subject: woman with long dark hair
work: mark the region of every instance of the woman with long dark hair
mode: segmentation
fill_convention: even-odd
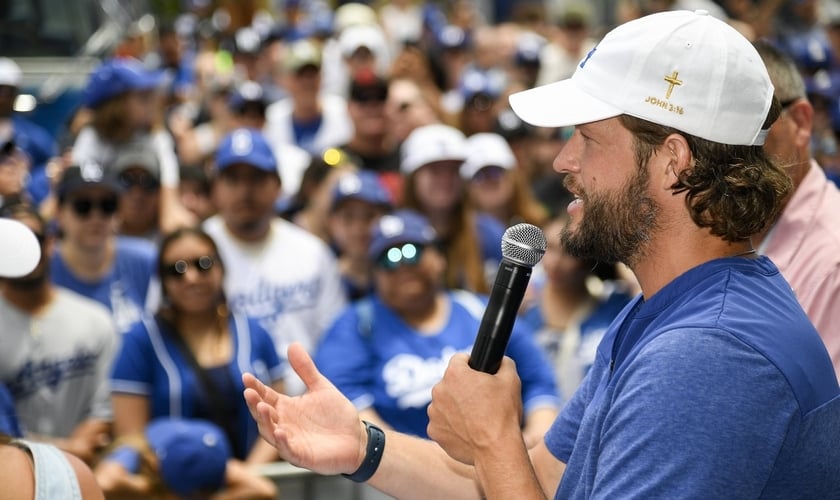
[[[148,422],[157,417],[201,418],[211,421],[224,430],[232,446],[234,458],[252,463],[266,462],[276,458],[276,452],[258,437],[256,427],[242,399],[241,373],[254,372],[267,383],[282,391],[281,373],[283,367],[267,332],[254,320],[229,312],[222,288],[224,269],[214,241],[198,228],[182,228],[164,237],[160,246],[157,269],[162,288],[162,304],[154,318],[146,319],[125,335],[112,375],[112,395],[114,411],[114,432],[117,437],[132,433],[141,433]]]

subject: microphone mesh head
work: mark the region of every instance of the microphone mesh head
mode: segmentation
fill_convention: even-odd
[[[546,240],[542,230],[535,226],[527,223],[522,223],[509,227],[504,233],[501,244],[503,257],[507,259],[526,266],[531,267],[538,263],[544,254],[546,249]]]

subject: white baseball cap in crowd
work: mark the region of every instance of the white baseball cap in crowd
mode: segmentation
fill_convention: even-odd
[[[41,250],[40,245],[34,233],[24,224],[15,220],[0,218],[0,277],[7,278],[17,278],[27,275],[37,266],[41,256]]]
[[[582,124],[626,114],[675,129],[714,142],[732,145],[762,145],[766,134],[762,129],[773,98],[773,88],[763,62],[750,42],[732,27],[703,11],[670,11],[650,15],[622,24],[608,33],[582,60],[571,78],[514,94],[510,98],[511,107],[524,121],[536,126],[559,127]]]
[[[368,49],[373,55],[378,57],[387,56],[388,46],[384,32],[378,27],[374,25],[357,25],[346,28],[339,37],[338,41],[341,52],[345,58],[349,58],[358,50],[362,48]]]
[[[476,133],[467,138],[467,157],[461,167],[460,174],[465,179],[470,180],[483,168],[491,166],[500,167],[506,170],[513,169],[516,165],[516,159],[508,143],[501,135],[493,133]]]
[[[401,172],[405,175],[409,175],[421,167],[434,162],[451,160],[461,162],[465,160],[467,156],[466,138],[461,131],[451,126],[440,124],[432,124],[419,127],[410,133],[401,146]]]
[[[22,76],[22,72],[18,64],[12,59],[4,57],[0,57],[0,85],[15,87],[20,87]]]

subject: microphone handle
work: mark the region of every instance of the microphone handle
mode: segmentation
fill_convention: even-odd
[[[494,374],[498,371],[508,343],[518,311],[524,296],[532,271],[531,267],[523,266],[504,259],[501,263],[489,298],[489,302],[481,321],[478,332],[469,361],[469,366],[473,369],[487,373]]]

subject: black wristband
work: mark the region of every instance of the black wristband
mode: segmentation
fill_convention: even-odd
[[[343,474],[341,475],[355,482],[362,483],[370,479],[374,474],[378,468],[383,454],[385,443],[385,433],[377,426],[364,420],[368,440],[367,442],[366,453],[362,463],[356,471],[351,474]]]

